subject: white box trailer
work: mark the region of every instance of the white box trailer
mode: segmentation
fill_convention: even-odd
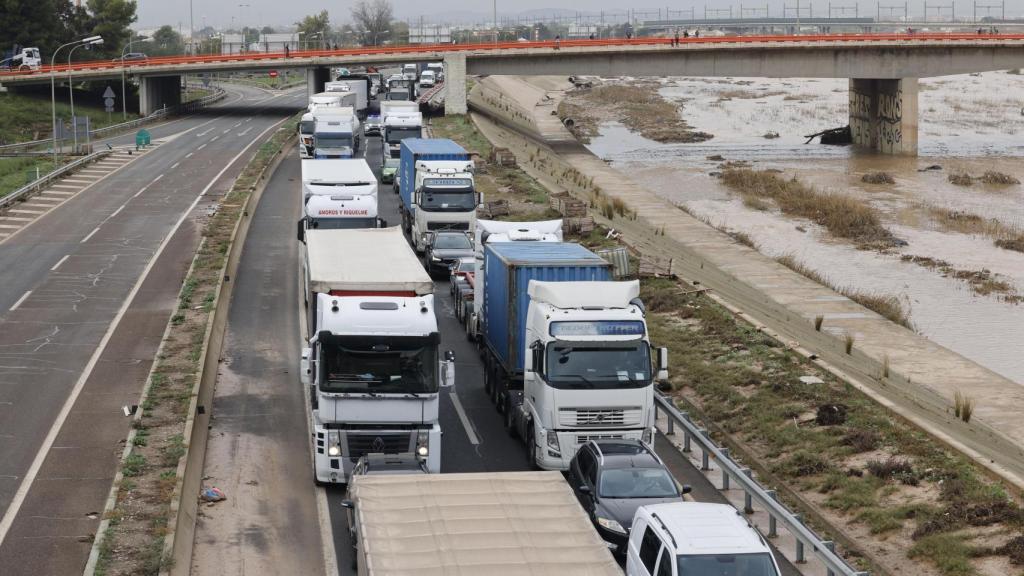
[[[359,576],[459,576],[470,575],[503,576],[621,576],[622,572],[560,472],[498,472],[494,473],[459,473],[436,475],[367,475],[354,477],[350,490],[351,499],[347,501]]]
[[[319,160],[305,159],[301,161],[302,200],[304,205],[308,200],[310,196],[319,194],[328,195],[376,195],[378,183],[373,171],[365,160],[361,158],[353,159],[323,159]]]

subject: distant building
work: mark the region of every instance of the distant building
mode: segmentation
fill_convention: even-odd
[[[599,27],[595,25],[577,25],[573,24],[568,26],[567,38],[578,38],[576,39],[588,38],[592,35],[596,38],[599,34]]]
[[[286,49],[293,51],[298,49],[299,41],[299,37],[297,33],[275,33],[271,34],[261,34],[259,41],[259,51],[266,52],[282,52]]]
[[[409,44],[451,44],[451,27],[446,25],[431,25],[409,24]]]
[[[221,50],[222,54],[237,54],[245,51],[245,44],[243,34],[236,34],[226,33],[221,35]]]

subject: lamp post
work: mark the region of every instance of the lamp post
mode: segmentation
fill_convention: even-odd
[[[73,90],[73,84],[71,74],[71,60],[74,50],[82,46],[100,45],[103,44],[103,37],[97,36],[92,40],[77,44],[70,49],[68,57],[68,80],[70,109],[72,122],[74,149],[77,149],[77,127],[76,116],[74,111]]]
[[[51,58],[51,66],[50,70],[51,82],[51,101],[53,134],[53,142],[52,146],[53,156],[55,167],[57,162],[57,127],[55,101],[55,59],[58,52],[65,47],[85,43],[91,43],[97,41],[102,41],[102,37],[98,36],[92,36],[60,45],[54,52]]]
[[[130,34],[128,43],[122,50],[120,61],[122,70],[122,95],[123,119],[127,120],[126,109],[126,78],[125,63],[124,61],[126,52],[130,50],[133,39]],[[143,35],[135,38],[136,41],[145,41],[149,39],[149,37]]]

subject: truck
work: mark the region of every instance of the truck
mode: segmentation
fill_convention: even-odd
[[[455,383],[454,353],[448,351],[439,359],[440,339],[433,295],[433,284],[397,227],[350,230],[311,230],[306,233],[302,268],[307,310],[307,334],[301,356],[300,373],[303,384],[308,387],[311,410],[311,437],[315,478],[318,483],[345,484],[357,460],[368,453],[398,454],[413,453],[423,461],[430,474],[441,471],[441,427],[439,423],[439,389]]]
[[[19,48],[16,47],[13,51],[6,53],[0,63],[0,69],[25,71],[34,70],[39,70],[42,64],[39,47]]]
[[[313,112],[306,112],[301,117],[297,127],[298,128],[299,138],[298,146],[301,159],[313,158],[313,138],[315,126],[315,120]]]
[[[411,102],[415,100],[415,80],[404,80],[391,82],[389,89],[384,98],[385,101]]]
[[[489,243],[502,242],[562,242],[563,238],[562,220],[555,220],[531,222],[516,222],[485,220],[477,220],[475,229],[474,256],[475,260],[473,288],[473,310],[464,321],[469,341],[476,341],[478,337],[486,279],[483,272],[485,268],[484,255],[484,246]]]
[[[399,102],[385,101],[380,103],[380,113],[382,121],[382,135],[381,139],[382,151],[382,159],[400,157],[400,142],[407,138],[420,138],[422,134],[423,117],[417,104],[410,102]]]
[[[408,138],[401,141],[401,147],[398,183],[401,202],[400,210],[404,229],[409,233],[417,253],[423,253],[428,239],[428,233],[443,230],[457,230],[475,234],[476,209],[482,200],[481,194],[476,191],[473,170],[473,163],[469,155],[460,145],[449,139],[432,139]]]
[[[301,160],[302,201],[304,205],[312,195],[323,195],[376,196],[378,184],[375,176],[365,159]]]
[[[485,244],[485,281],[481,335],[485,372],[484,387],[502,415],[507,432],[524,440],[531,465],[548,470],[567,470],[579,446],[594,438],[633,439],[652,444],[654,431],[653,380],[667,378],[667,349],[652,350],[646,328],[645,310],[639,296],[639,281],[611,281],[610,264],[579,244],[510,242]]]
[[[419,71],[419,66],[414,63],[408,63],[403,65],[402,70],[402,75],[405,80],[409,80],[414,82],[418,79]]]
[[[444,66],[442,62],[435,62],[433,63],[428,63],[426,66],[426,70],[433,71],[438,82],[444,82]]]
[[[370,93],[369,88],[369,80],[361,77],[342,77],[342,79],[335,81],[325,83],[325,92],[334,92],[346,94],[350,93],[355,95],[355,100],[352,104],[358,116],[363,119],[366,115]]]
[[[342,504],[347,514],[355,567],[359,576],[383,576],[395,574],[486,574],[499,575],[524,574],[572,576],[621,576],[622,572],[563,477],[555,472],[487,472],[481,473],[361,475],[354,479]]]
[[[331,107],[317,110],[314,114],[313,157],[317,159],[324,158],[352,158],[359,151],[362,138],[361,124],[352,107]]]
[[[307,111],[314,112],[321,108],[336,107],[342,107],[346,99],[345,93],[337,92],[321,92],[310,96]],[[356,99],[354,94],[349,100],[349,104],[353,103]]]

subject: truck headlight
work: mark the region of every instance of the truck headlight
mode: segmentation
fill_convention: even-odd
[[[422,459],[428,458],[429,450],[429,430],[420,430],[417,432],[416,449],[416,455]]]
[[[337,457],[341,456],[342,452],[340,444],[340,433],[336,431],[330,431],[328,434],[328,445],[327,454],[331,457]]]
[[[600,516],[596,516],[597,523],[602,527],[610,531],[615,532],[622,534],[626,534],[628,532],[615,520],[611,519]]]
[[[644,429],[642,436],[642,442],[646,444],[651,444],[653,439],[653,429],[649,427]]]
[[[560,448],[559,441],[557,435],[554,431],[549,431],[546,435],[546,443],[548,448],[556,452],[560,452]]]

